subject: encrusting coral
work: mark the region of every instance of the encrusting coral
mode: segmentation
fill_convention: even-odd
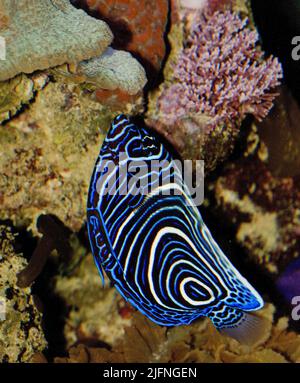
[[[30,77],[23,74],[15,77],[8,81],[0,82],[0,122],[8,120],[13,116],[21,109],[23,105],[29,104],[39,90],[41,90],[48,82],[49,78],[47,74],[43,73],[38,73]]]
[[[105,22],[94,19],[81,10],[78,10],[70,4],[68,0],[17,0],[2,0],[0,7],[1,19],[0,30],[1,36],[6,42],[6,60],[0,61],[0,81],[8,80],[20,73],[31,73],[35,71],[57,66],[66,63],[74,63],[94,57],[103,53],[112,41],[113,37],[111,30]]]
[[[99,88],[118,90],[127,93],[128,97],[137,94],[135,102],[147,81],[145,71],[141,64],[127,52],[112,50],[109,46],[113,38],[112,32],[106,23],[89,16],[84,11],[76,9],[67,0],[37,1],[21,0],[17,2],[10,0],[3,0],[0,10],[2,16],[0,26],[1,37],[6,41],[6,60],[0,61],[0,81],[14,79],[8,82],[0,84],[3,95],[0,99],[0,117],[1,121],[8,119],[16,113],[24,104],[28,104],[34,98],[35,94],[41,87],[37,80],[37,75],[26,77],[24,73],[32,74],[39,70],[55,69],[40,74],[47,78],[48,74],[61,74],[76,83],[87,83]],[[14,77],[20,73],[24,75]]]
[[[110,350],[104,348],[90,347],[81,344],[70,349],[68,358],[56,358],[55,361],[59,363],[64,362],[116,363],[125,362],[130,363],[169,362],[220,363],[273,363],[300,362],[300,336],[288,330],[288,319],[283,317],[274,322],[275,307],[269,303],[260,314],[269,323],[265,331],[255,345],[251,347],[239,344],[236,340],[222,336],[213,326],[208,319],[197,321],[189,326],[168,329],[156,325],[140,314],[133,314],[132,325],[125,327],[125,336]]]
[[[165,54],[165,48],[164,35],[168,19],[169,0],[155,0],[155,7],[152,0],[133,0],[129,1],[119,0],[74,0],[75,5],[82,6],[86,6],[93,16],[98,17],[108,23],[114,35],[113,47],[117,49],[122,49],[131,52],[142,64],[146,71],[147,75],[151,82],[156,78],[160,70]]]
[[[90,173],[101,144],[103,136],[115,114],[122,112],[133,114],[143,111],[143,99],[141,93],[146,81],[144,68],[128,52],[118,51],[108,47],[112,39],[112,34],[106,24],[87,15],[84,11],[75,9],[67,0],[46,1],[42,3],[36,1],[28,2],[24,0],[17,2],[7,0],[2,3],[1,14],[6,22],[2,26],[4,33],[0,35],[9,40],[7,44],[7,60],[0,63],[1,80],[22,72],[8,81],[0,83],[0,119],[5,122],[0,128],[0,151],[7,154],[0,159],[1,208],[0,215],[3,219],[11,218],[16,225],[31,225],[35,233],[35,219],[42,214],[56,214],[61,221],[73,230],[78,230],[83,224],[85,217],[85,202]],[[113,105],[106,105],[96,102],[91,86],[102,87],[101,91],[113,98],[114,91],[134,98]],[[17,32],[21,27],[27,32],[17,36],[16,42],[10,43],[10,35],[15,32],[14,23],[18,23]],[[32,42],[28,41],[29,46],[23,46],[27,40],[22,40],[24,35],[32,35]],[[14,56],[16,46],[25,48]],[[36,64],[30,66],[31,61],[21,54],[30,56]],[[28,76],[22,73],[36,71]],[[44,18],[50,25],[45,28]],[[47,33],[47,39],[43,40],[43,33]],[[12,56],[14,65],[10,68]],[[72,35],[72,28],[77,30]],[[60,61],[55,60],[57,55]],[[28,17],[28,11],[32,12]]]
[[[92,84],[97,87],[108,90],[115,90],[117,89],[126,93],[129,95],[135,95],[143,88],[146,83],[146,79],[145,74],[138,62],[133,59],[130,53],[124,51],[120,51],[109,48],[101,56],[79,63],[76,71],[78,75],[84,76],[84,82]]]
[[[73,258],[78,258],[78,254],[82,259],[80,265],[66,275],[58,275],[54,281],[54,292],[66,304],[67,312],[64,329],[64,333],[66,341],[68,347],[81,343],[88,345],[96,345],[101,342],[106,344],[112,346],[124,336],[124,325],[130,325],[131,320],[126,313],[124,302],[114,288],[110,286],[109,280],[106,278],[104,288],[101,284],[98,271],[96,267],[91,253],[88,253],[86,249],[75,243]]]
[[[35,96],[35,100],[30,107],[0,127],[0,152],[5,152],[5,156],[0,156],[0,216],[4,219],[11,218],[16,225],[29,225],[36,234],[35,221],[40,214],[54,214],[71,230],[80,230],[85,220],[86,200],[90,178],[104,135],[110,124],[113,117],[119,112],[134,114],[141,110],[142,99],[135,102],[113,112],[91,98],[90,94],[81,89],[80,85],[64,83],[62,79],[48,83],[46,87]]]
[[[260,119],[264,118],[270,110],[275,94],[269,91],[277,86],[282,75],[281,66],[276,58],[263,59],[263,54],[256,45],[258,38],[256,31],[249,29],[247,25],[247,19],[242,20],[237,14],[231,11],[217,11],[212,13],[202,12],[196,12],[182,50],[167,68],[167,80],[151,98],[147,122],[168,138],[184,157],[206,160],[206,170],[212,170],[221,159],[228,155],[239,132],[241,123],[247,114],[251,114]]]
[[[10,227],[0,225],[0,329],[0,362],[29,362],[34,354],[41,352],[48,346],[41,326],[42,315],[35,306],[34,299],[31,293],[31,288],[19,288],[16,283],[17,275],[28,264],[22,254],[16,254],[14,247],[16,238]]]

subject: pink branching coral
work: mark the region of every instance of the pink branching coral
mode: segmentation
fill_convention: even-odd
[[[185,47],[181,53],[177,63],[174,68],[174,83],[160,96],[159,105],[162,115],[163,123],[169,125],[188,115],[207,117],[209,127],[224,124],[229,121],[240,121],[248,114],[252,114],[259,120],[263,119],[268,113],[272,106],[272,102],[276,94],[268,91],[280,84],[279,80],[282,76],[282,67],[276,58],[263,59],[263,53],[256,46],[259,34],[247,27],[248,19],[241,20],[239,16],[229,11],[225,12],[216,12],[211,15],[202,15],[192,30]]]

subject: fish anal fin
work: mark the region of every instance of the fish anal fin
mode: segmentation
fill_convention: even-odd
[[[227,327],[223,327],[218,330],[223,334],[227,335],[235,339],[244,345],[253,346],[264,341],[266,336],[269,332],[270,323],[264,318],[251,314],[247,312],[243,312],[238,321],[234,325]]]

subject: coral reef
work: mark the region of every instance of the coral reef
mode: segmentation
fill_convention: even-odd
[[[256,47],[258,36],[256,32],[247,28],[247,19],[242,21],[238,15],[229,11],[210,14],[200,14],[192,25],[187,38],[184,42],[184,47],[174,62],[170,64],[171,74],[151,100],[147,122],[168,138],[185,158],[205,159],[207,171],[213,169],[219,161],[228,155],[239,132],[241,122],[247,114],[252,114],[260,120],[266,116],[270,109],[275,95],[269,91],[279,84],[279,80],[282,76],[281,67],[276,59],[270,58],[264,61],[262,52]]]
[[[48,80],[47,74],[43,73],[38,73],[30,77],[23,74],[12,79],[8,81],[0,83],[0,123],[11,118],[25,105],[29,104],[34,97],[36,93],[40,90],[47,84]]]
[[[68,358],[56,358],[55,362],[81,362],[101,363],[106,362],[126,362],[130,363],[139,362],[165,362],[222,363],[277,363],[300,362],[300,336],[293,332],[287,330],[287,318],[282,317],[278,321],[274,321],[275,307],[269,303],[260,315],[269,322],[265,332],[253,347],[245,346],[230,338],[224,338],[212,325],[208,319],[198,321],[187,327],[175,327],[167,330],[152,323],[140,314],[134,314],[132,326],[125,328],[125,337],[110,351],[104,348],[88,347],[81,344],[70,349]]]
[[[172,125],[178,120],[182,120],[186,115],[194,116],[194,120],[205,120],[204,129],[210,130],[219,125],[227,125],[232,121],[242,121],[246,114],[253,114],[258,120],[262,120],[270,111],[275,94],[265,92],[278,86],[282,68],[276,59],[270,58],[260,65],[262,55],[257,52],[255,45],[258,39],[257,33],[246,28],[247,20],[243,21],[236,15],[228,11],[224,13],[216,12],[210,17],[204,17],[199,21],[186,42],[187,46],[180,55],[173,73],[175,84],[170,86],[158,100],[158,107],[161,114],[160,118],[163,124]]]
[[[299,250],[300,204],[300,195],[298,175],[298,168],[293,166],[299,161],[299,148],[297,143],[298,119],[299,112],[298,107],[286,90],[282,90],[281,95],[269,117],[257,127],[253,124],[252,129],[248,137],[247,146],[242,156],[226,166],[215,183],[211,186],[216,199],[216,207],[226,219],[235,229],[237,242],[244,248],[252,259],[272,273],[279,273],[292,260],[298,256]]]
[[[42,319],[42,315],[35,306],[34,297],[32,296],[30,287],[23,289],[18,287],[16,283],[17,275],[28,264],[22,254],[16,254],[14,249],[15,241],[15,236],[10,227],[0,225],[0,300],[5,309],[0,311],[0,362],[29,362],[35,353],[41,352],[48,346],[41,326]],[[2,319],[1,314],[4,316]]]
[[[147,81],[145,71],[141,64],[127,52],[112,50],[109,46],[114,36],[106,23],[89,16],[83,11],[75,9],[67,0],[43,1],[45,2],[23,0],[16,2],[7,0],[2,3],[1,8],[2,22],[0,26],[1,36],[6,42],[6,60],[2,60],[0,64],[0,81],[14,78],[10,81],[1,83],[0,114],[1,122],[11,117],[25,105],[33,101],[36,91],[40,90],[45,83],[48,74],[59,74],[76,83],[112,90],[117,89],[128,94],[127,103],[131,101],[131,95],[137,95],[133,101],[137,101],[143,88]],[[56,68],[40,74],[36,74],[38,70],[44,70],[50,68]],[[16,75],[23,73],[34,73],[33,76]]]
[[[156,1],[153,7],[153,0],[131,0],[130,2],[121,0],[78,0],[73,3],[83,6],[87,6],[93,16],[103,19],[110,27],[114,35],[113,47],[117,49],[122,49],[131,52],[143,65],[149,78],[151,83],[155,81],[162,64],[165,54],[164,32],[166,28],[168,12],[168,0],[162,0]]]
[[[122,51],[115,50],[109,47],[102,56],[85,61],[78,64],[77,74],[84,76],[84,82],[91,83],[97,87],[109,90],[115,90],[117,89],[130,95],[136,95],[145,85],[147,80],[143,69],[139,63],[133,59],[130,53]]]
[[[2,0],[1,5],[1,36],[6,42],[6,59],[0,62],[0,81],[8,80],[20,73],[31,73],[37,70],[45,69],[67,63],[74,63],[101,55],[110,44],[113,38],[111,31],[105,22],[90,17],[81,10],[78,10],[71,5],[68,0],[46,0],[42,1],[36,0]]]
[[[93,100],[91,95],[75,84],[66,84],[61,78],[54,82],[50,82],[42,91],[38,93],[28,109],[0,127],[0,151],[6,154],[0,158],[0,216],[4,219],[11,218],[16,225],[31,225],[32,230],[36,233],[35,222],[37,217],[42,214],[54,214],[69,228],[73,230],[79,230],[84,223],[86,199],[91,173],[106,130],[109,126],[113,116],[121,111],[134,114],[141,110],[142,98],[134,104],[128,104],[115,112]]]
[[[68,313],[64,330],[66,341],[68,346],[72,346],[79,343],[91,345],[103,342],[110,346],[114,345],[124,334],[124,325],[129,325],[131,321],[126,315],[124,307],[124,303],[115,289],[109,286],[109,279],[105,280],[105,286],[101,287],[101,281],[91,253],[87,253],[85,249],[77,245],[75,252],[83,252],[83,259],[79,266],[67,275],[57,276],[54,282],[54,291],[65,303]]]
[[[5,221],[0,224],[0,362],[27,362],[44,363],[53,359],[56,363],[149,362],[239,363],[250,362],[300,362],[300,335],[290,330],[297,327],[286,316],[292,307],[281,307],[274,296],[279,291],[289,304],[293,296],[299,295],[300,187],[300,157],[299,106],[286,87],[277,87],[282,76],[281,66],[276,58],[263,54],[255,27],[249,0],[156,0],[120,0],[2,0],[0,6],[0,35],[6,40],[6,60],[0,60],[0,218]],[[134,115],[144,113],[148,124],[171,142],[183,158],[205,160],[206,173],[221,167],[206,180],[208,194],[206,203],[217,222],[232,229],[234,242],[243,250],[246,265],[253,261],[271,281],[263,290],[267,305],[257,315],[267,319],[265,331],[253,346],[246,346],[220,334],[207,318],[200,319],[188,326],[165,328],[154,324],[126,303],[106,278],[103,286],[89,249],[86,228],[86,202],[91,173],[105,134],[113,118],[120,113]],[[35,250],[16,235],[21,226],[23,236],[37,244]],[[248,114],[257,121],[242,124]],[[285,75],[292,85],[295,75]],[[285,68],[299,69],[292,63]],[[295,19],[291,13],[287,19]]]

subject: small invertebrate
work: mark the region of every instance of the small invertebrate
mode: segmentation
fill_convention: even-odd
[[[229,261],[213,239],[190,195],[186,185],[180,177],[179,169],[169,165],[174,163],[172,156],[156,135],[145,128],[138,128],[122,114],[115,118],[104,142],[95,166],[91,181],[87,206],[88,228],[90,242],[96,264],[102,277],[104,270],[116,288],[126,300],[157,324],[168,326],[187,325],[200,316],[208,316],[217,328],[243,342],[253,341],[262,329],[262,321],[248,312],[260,309],[263,305],[262,298]],[[145,180],[131,171],[132,167],[144,168],[147,182],[151,189],[149,193],[135,193],[133,186],[137,180],[146,187]],[[128,192],[124,193],[124,178],[120,179],[120,168],[126,161],[128,170],[126,177]],[[180,193],[163,193],[167,190],[180,190]]]

